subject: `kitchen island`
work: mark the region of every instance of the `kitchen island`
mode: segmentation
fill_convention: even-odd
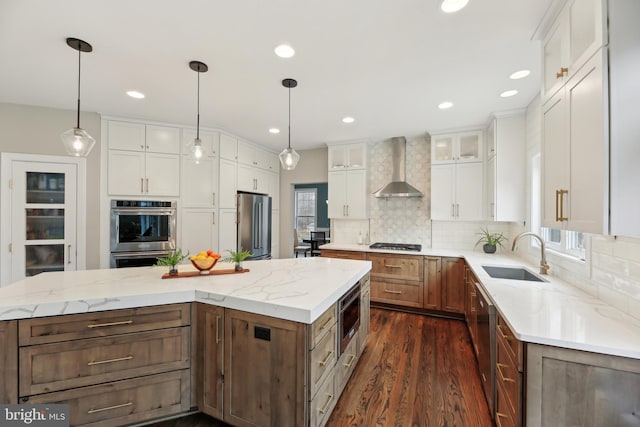
[[[371,262],[315,258],[247,262],[248,273],[161,280],[164,269],[155,267],[69,272],[44,273],[0,289],[0,343],[6,350],[0,377],[5,386],[0,394],[2,402],[41,403],[63,402],[70,405],[72,425],[123,425],[200,410],[234,425],[323,425],[357,362],[368,334],[368,274]],[[353,333],[349,345],[341,351],[338,342],[340,323],[337,301],[357,285],[361,291],[359,305],[360,328]]]

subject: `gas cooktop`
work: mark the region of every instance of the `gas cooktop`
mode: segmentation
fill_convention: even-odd
[[[382,249],[393,250],[406,251],[410,251],[421,252],[421,244],[413,244],[395,243],[391,243],[377,242],[368,246],[372,249]]]

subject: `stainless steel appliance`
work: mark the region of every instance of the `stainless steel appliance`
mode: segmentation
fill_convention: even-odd
[[[370,245],[369,247],[372,249],[399,250],[397,251],[414,251],[421,252],[421,244],[413,244],[395,243],[391,243],[377,242]]]
[[[485,396],[492,416],[494,415],[495,377],[496,356],[495,351],[496,345],[495,340],[496,320],[495,307],[485,293],[480,284],[476,282],[475,284],[477,297],[476,303],[477,323],[478,359],[479,369]]]
[[[423,197],[423,194],[413,186],[406,182],[406,141],[405,137],[396,137],[391,138],[392,158],[392,173],[391,182],[384,186],[374,193],[374,196],[378,198],[384,198],[399,197],[403,198],[414,197]]]
[[[153,265],[158,257],[166,256],[169,252],[176,249],[176,201],[170,201],[113,200],[112,199],[110,216],[111,222],[110,234],[111,268],[134,266]]]
[[[360,303],[361,289],[360,282],[358,282],[339,300],[338,305],[339,314],[338,319],[338,329],[340,341],[339,344],[339,355],[343,355],[342,354],[359,328],[360,324]]]
[[[248,260],[271,259],[271,197],[263,195],[248,193],[237,193],[237,250],[248,250],[253,254]]]

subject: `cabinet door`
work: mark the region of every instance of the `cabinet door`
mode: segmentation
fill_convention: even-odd
[[[279,210],[273,208],[271,217],[272,221],[271,230],[271,256],[274,260],[279,258],[279,223],[280,217]]]
[[[368,195],[367,190],[367,185],[366,170],[358,170],[356,171],[350,171],[346,173],[347,194],[346,199],[347,209],[346,213],[348,218],[358,218],[363,219],[367,218],[367,199]]]
[[[228,390],[225,394],[224,413],[224,420],[232,425],[247,426],[251,425],[293,427],[305,425],[305,402],[307,398],[305,386],[305,371],[307,348],[305,337],[306,326],[304,324],[235,310],[225,309],[225,385]]]
[[[200,131],[200,138],[202,143],[202,147],[206,157],[219,157],[219,134],[216,132]],[[195,130],[189,129],[182,129],[182,154],[188,156],[190,153],[190,148],[195,139],[197,134]]]
[[[464,260],[460,258],[448,258],[442,258],[442,310],[457,313],[464,313],[465,309],[465,292],[464,269]]]
[[[570,141],[570,187],[568,197],[569,204],[568,215],[568,229],[597,234],[608,234],[608,175],[607,160],[609,151],[608,136],[604,120],[608,117],[604,92],[606,81],[603,75],[603,66],[606,56],[602,53],[594,56],[567,84],[566,88],[569,116],[568,121]]]
[[[145,154],[142,152],[137,152],[118,150],[109,150],[108,165],[108,190],[110,195],[140,195],[144,193],[145,162]]]
[[[568,8],[569,32],[569,61],[571,65],[569,72],[568,78],[570,78],[576,73],[580,71],[581,65],[597,51],[603,44],[603,2],[600,0],[574,0]]]
[[[495,182],[496,168],[496,157],[494,156],[487,161],[486,180],[486,213],[486,217],[490,220],[495,220],[496,204],[496,186]]]
[[[560,215],[560,202],[564,199],[564,195],[558,192],[568,190],[567,179],[569,159],[565,120],[567,114],[564,93],[560,91],[550,99],[543,107],[542,164],[542,225],[546,227],[559,228],[563,224],[557,220]],[[569,210],[567,205],[564,210]]]
[[[191,207],[212,208],[218,206],[216,205],[218,191],[217,187],[218,173],[218,160],[211,157],[206,157],[202,159],[196,164],[187,156],[181,156],[182,165],[181,194],[182,207]]]
[[[432,163],[451,163],[455,162],[455,135],[440,135],[438,136],[433,136],[431,142],[431,159]]]
[[[17,325],[18,321],[0,321],[0,403],[6,404],[7,403],[16,404],[18,397],[18,350],[17,346],[18,340]]]
[[[72,271],[77,269],[77,166],[72,164],[63,164],[14,161],[11,165],[13,188],[11,192],[11,282],[48,271]]]
[[[361,321],[359,331],[359,338],[358,347],[360,352],[362,352],[370,333],[370,280],[367,280],[361,287],[361,296],[360,313]]]
[[[220,159],[220,169],[219,194],[220,192],[219,204],[221,208],[230,209],[236,209],[236,199],[237,189],[236,185],[237,175],[237,165],[235,162],[224,159]]]
[[[220,133],[220,157],[224,159],[230,160],[235,162],[237,159],[237,139],[224,133]]]
[[[431,220],[453,220],[455,217],[455,208],[454,204],[455,190],[455,164],[448,165],[432,165],[431,170]]]
[[[199,409],[206,414],[219,419],[223,419],[223,397],[224,387],[223,380],[224,366],[223,362],[224,338],[224,308],[196,302],[195,307],[197,311],[197,342],[198,350],[194,356],[196,371],[196,389],[200,392],[197,399]]]
[[[180,129],[178,128],[150,125],[146,125],[146,150],[149,152],[171,154],[180,154]]]
[[[247,165],[241,164],[237,164],[237,187],[239,191],[258,192],[258,182],[255,171],[255,168]]]
[[[236,209],[220,209],[219,214],[220,215],[219,222],[219,245],[218,245],[220,253],[224,255],[226,251],[230,250],[237,251],[237,213]]]
[[[268,179],[267,183],[268,187],[267,194],[272,197],[272,205],[273,209],[279,209],[279,205],[280,201],[279,199],[280,193],[280,188],[279,173],[268,173],[264,176]]]
[[[180,179],[179,156],[170,154],[148,153],[147,152],[145,166],[146,164],[145,192],[149,195],[160,196],[179,196],[179,185]]]
[[[479,162],[474,163],[458,163],[456,166],[456,201],[456,219],[461,220],[483,220],[483,164]]]
[[[181,236],[181,246],[183,253],[187,253],[194,255],[201,251],[210,249],[218,253],[218,235],[217,214],[215,210],[209,209],[182,208],[181,213],[181,226],[177,233]]]
[[[115,121],[109,121],[107,126],[108,138],[108,148],[133,151],[145,151],[145,126],[144,124]]]
[[[424,283],[424,288],[423,307],[428,309],[439,310],[441,309],[441,257],[425,257],[424,262],[424,272],[425,276]]]
[[[342,171],[340,172],[332,172],[328,173],[328,218],[344,218],[346,214],[347,177],[346,172]]]
[[[259,163],[258,158],[257,148],[250,144],[244,141],[239,140],[237,143],[237,161],[244,164],[255,167],[258,167]]]
[[[457,136],[457,153],[456,158],[457,162],[477,162],[483,160],[483,136],[481,131],[475,131],[461,134]]]
[[[496,119],[493,119],[487,129],[486,136],[486,141],[487,149],[486,147],[487,155],[487,159],[492,158],[496,153]]]
[[[543,100],[552,95],[564,84],[569,64],[569,28],[568,19],[565,11],[556,20],[554,26],[544,42],[543,47]],[[567,71],[563,70],[567,67]]]

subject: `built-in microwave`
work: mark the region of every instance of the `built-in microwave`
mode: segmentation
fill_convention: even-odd
[[[343,353],[359,328],[361,323],[360,312],[361,286],[359,281],[339,300],[338,305],[339,316],[338,319],[339,346],[339,356]]]
[[[113,200],[112,199],[110,219],[111,226],[110,235],[110,248],[112,253],[118,252],[137,252],[170,251],[176,249],[176,201],[170,201]]]

